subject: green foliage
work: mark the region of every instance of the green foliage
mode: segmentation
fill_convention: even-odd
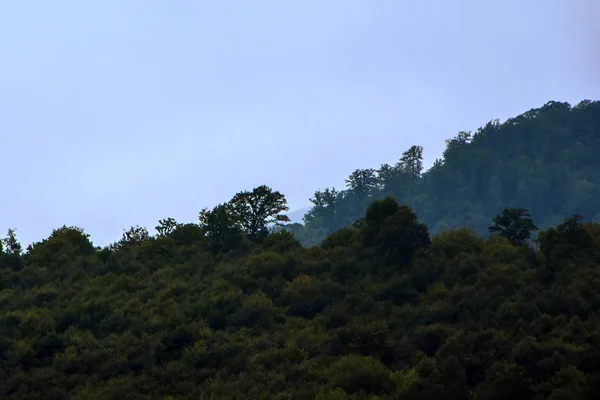
[[[206,209],[202,210],[199,215],[199,225],[202,230],[211,243],[214,253],[225,252],[230,251],[240,246],[243,240],[242,230],[239,226],[238,220],[229,212],[229,208],[224,204],[219,204],[210,211]]]
[[[531,237],[531,232],[537,230],[537,226],[533,222],[528,210],[524,209],[513,209],[505,208],[500,215],[497,215],[493,220],[494,225],[489,227],[489,231],[493,233],[497,232],[502,236],[508,239],[512,244],[519,245],[523,243]]]
[[[418,221],[417,217],[408,206],[399,206],[395,199],[388,197],[382,200],[377,200],[372,203],[367,210],[364,222],[361,228],[363,235],[363,245],[374,248],[379,255],[385,255],[404,266],[409,263],[417,250],[427,247],[430,243],[429,233],[427,227]]]
[[[168,233],[168,237],[172,239],[176,244],[188,245],[196,243],[204,243],[205,239],[205,233],[200,226],[192,223],[185,224],[178,224],[172,231]]]
[[[325,373],[332,387],[341,389],[346,393],[353,394],[357,393],[364,394],[380,394],[392,392],[392,383],[389,370],[379,361],[367,356],[346,355],[340,358],[331,365]]]
[[[155,227],[156,230],[160,236],[166,236],[170,234],[181,225],[173,218],[169,217],[169,218],[159,220],[159,225]]]
[[[199,224],[180,224],[169,218],[159,221],[156,238],[138,225],[125,232],[121,241],[102,249],[95,247],[81,228],[64,226],[23,252],[12,229],[0,250],[0,399],[372,399],[594,399],[600,389],[600,224],[582,221],[581,210],[598,214],[593,162],[600,112],[597,102],[585,102],[574,108],[554,102],[502,124],[493,121],[473,135],[464,131],[448,142],[444,158],[422,174],[420,147],[414,146],[396,166],[384,166],[378,171],[361,170],[354,175],[348,191],[327,190],[315,193],[313,210],[305,217],[306,227],[267,227],[283,220],[284,198],[266,187],[239,195],[236,200],[201,212]],[[540,161],[553,159],[559,167],[548,172],[532,171],[508,156],[502,167],[494,167],[493,161],[512,153]],[[534,224],[518,201],[546,220],[534,243],[527,240]],[[499,235],[481,236],[497,211],[505,209],[494,222]],[[427,227],[433,224],[447,227],[431,236]],[[299,244],[300,237],[309,241],[323,244],[307,248]],[[334,230],[323,229],[323,220],[340,225]]]
[[[397,202],[394,198],[388,196],[384,199],[375,201],[367,208],[363,228],[363,240],[366,246],[375,244],[379,232],[385,220],[393,215],[399,210],[399,206]]]
[[[96,250],[89,238],[88,234],[84,233],[83,229],[76,227],[70,227],[64,226],[53,231],[49,238],[37,243],[28,246],[27,253],[23,260],[28,264],[37,265],[44,265],[48,268],[61,268],[63,264],[76,261],[83,264],[85,257],[94,254]]]
[[[296,226],[294,233],[304,245],[318,244],[328,235],[344,227],[349,227],[362,215],[373,201],[390,196],[414,210],[433,234],[466,226],[482,236],[487,235],[490,222],[499,210],[525,207],[541,229],[546,229],[555,225],[568,215],[581,214],[592,220],[600,218],[600,170],[596,155],[600,150],[600,101],[584,101],[572,108],[569,104],[550,101],[541,108],[531,110],[501,123],[497,120],[491,121],[474,132],[460,132],[448,141],[441,159],[437,159],[429,169],[424,172],[422,163],[423,147],[412,146],[393,164],[384,164],[378,169],[358,169],[346,179],[347,187],[341,191],[331,190],[317,191],[311,200],[313,207],[304,218],[304,233]],[[518,235],[513,238],[518,242],[524,240]],[[536,229],[524,226],[525,231]]]
[[[280,253],[284,253],[301,247],[300,242],[295,238],[293,234],[287,231],[279,231],[271,234],[265,238],[262,244],[264,249],[273,250]]]
[[[150,239],[150,235],[147,229],[138,225],[130,227],[127,231],[125,229],[121,239],[116,244],[112,245],[117,248],[122,247],[134,246],[145,242]]]
[[[328,236],[321,247],[303,248],[288,231],[270,233],[261,243],[248,243],[245,252],[226,251],[223,233],[236,232],[237,241],[244,239],[242,230],[224,205],[202,215],[201,225],[177,224],[153,238],[137,227],[129,231],[117,246],[96,249],[81,228],[61,227],[23,254],[0,254],[0,397],[9,399],[64,398],[298,398],[347,399],[594,398],[600,383],[600,313],[600,299],[596,289],[599,284],[600,225],[582,222],[577,214],[538,235],[539,250],[526,244],[515,246],[502,236],[481,237],[466,227],[432,236],[411,209],[389,198],[372,203],[361,223]]]
[[[338,231],[330,235],[323,240],[321,247],[325,249],[332,249],[336,247],[348,247],[357,242],[358,240],[360,231],[355,228],[343,228]]]
[[[252,241],[261,241],[268,233],[268,225],[273,224],[279,224],[282,222],[289,222],[289,217],[280,213],[289,210],[285,196],[278,192],[264,185],[262,185],[252,190],[251,192],[245,191],[237,193],[227,205],[229,211],[239,223],[246,234]]]
[[[395,259],[402,264],[408,264],[418,250],[426,247],[431,243],[427,226],[419,222],[416,216],[410,208],[402,206],[392,215],[384,219],[376,236],[377,248],[389,254]]]

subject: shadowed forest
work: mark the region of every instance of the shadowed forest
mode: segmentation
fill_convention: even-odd
[[[475,133],[461,132],[448,141],[442,158],[423,172],[421,146],[410,147],[396,164],[352,172],[343,191],[330,188],[315,192],[304,224],[288,224],[286,196],[266,186],[240,192],[227,202],[201,211],[197,221],[182,224],[169,217],[159,221],[154,235],[143,226],[130,227],[117,242],[103,248],[95,246],[81,227],[56,228],[48,238],[23,248],[13,228],[0,243],[0,398],[13,399],[433,399],[593,399],[600,388],[600,224],[595,223],[600,213],[600,102],[583,101],[575,107],[555,101],[502,123],[493,120]]]

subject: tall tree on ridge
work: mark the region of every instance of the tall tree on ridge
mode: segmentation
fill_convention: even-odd
[[[278,191],[274,191],[266,185],[262,185],[250,191],[245,191],[237,193],[227,205],[232,215],[237,219],[250,240],[259,241],[263,239],[268,233],[268,225],[273,224],[277,225],[283,222],[290,222],[289,216],[280,213],[289,210],[285,196]]]

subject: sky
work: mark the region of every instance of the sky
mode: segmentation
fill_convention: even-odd
[[[285,194],[292,210],[306,207],[315,190],[333,186],[340,189],[351,171],[395,162],[413,144],[424,146],[426,166],[442,154],[444,140],[463,130],[475,130],[493,118],[504,120],[553,100],[575,103],[600,97],[600,23],[600,3],[596,0],[340,0],[291,2],[273,0],[203,1],[181,0],[27,1],[0,1],[0,160],[2,171],[0,202],[0,232],[14,227],[23,245],[44,239],[62,225],[83,227],[97,246],[119,240],[123,230],[135,224],[153,228],[161,218],[172,217],[181,222],[196,222],[199,210],[229,200],[235,193],[265,184]]]

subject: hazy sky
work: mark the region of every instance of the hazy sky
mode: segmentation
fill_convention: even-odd
[[[23,244],[43,239],[62,224],[82,226],[99,246],[120,238],[123,228],[138,224],[153,228],[159,218],[171,216],[183,222],[196,221],[199,210],[228,200],[235,192],[266,184],[286,194],[292,209],[304,207],[316,189],[332,186],[342,188],[345,177],[355,169],[395,162],[411,144],[424,145],[427,165],[442,153],[444,141],[460,130],[473,130],[494,118],[506,119],[552,100],[572,102],[600,98],[600,5],[598,0],[376,0],[246,1],[21,0],[0,2],[0,158],[3,175],[0,202],[0,235],[12,226]]]

